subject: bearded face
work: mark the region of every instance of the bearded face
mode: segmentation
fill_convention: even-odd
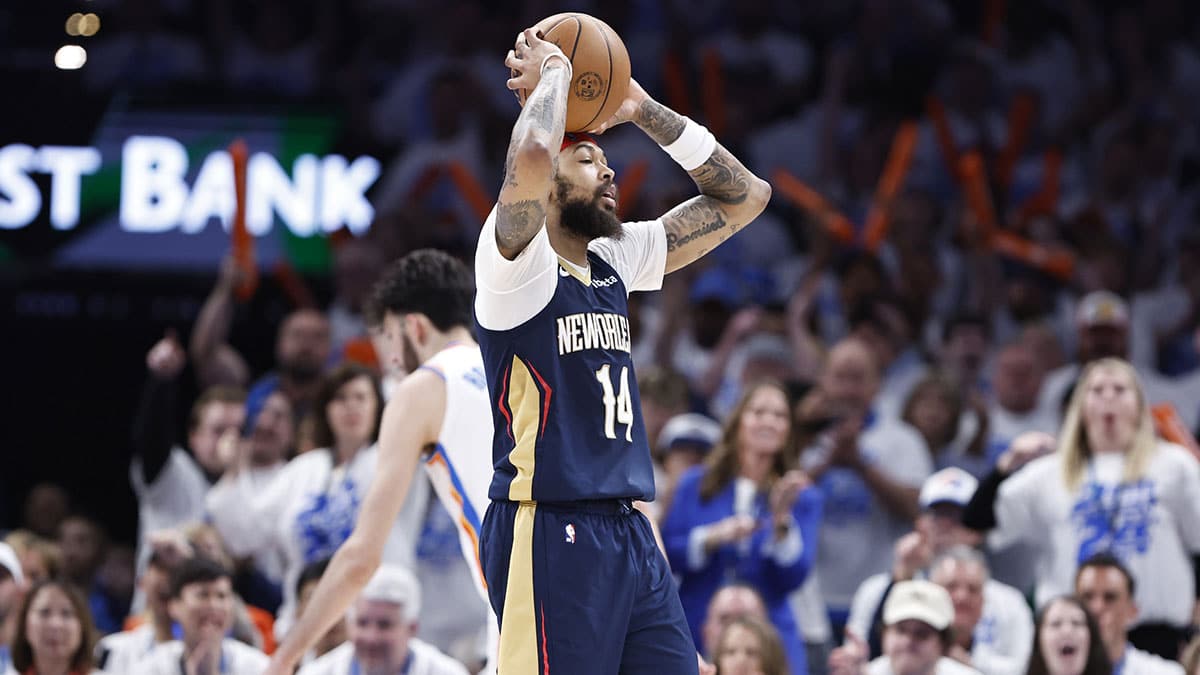
[[[609,205],[605,197],[609,195],[615,196],[615,186],[611,181],[604,183],[588,194],[561,177],[556,177],[556,197],[560,208],[562,225],[568,231],[586,241],[604,237],[619,239],[623,234],[620,221],[615,214],[615,208]]]
[[[564,229],[583,240],[588,241],[599,238],[609,238],[620,239],[624,233],[620,221],[615,212],[616,185],[610,181],[603,183],[591,191],[587,192],[560,176],[556,176],[555,181],[556,186],[555,197],[561,213],[560,221]]]

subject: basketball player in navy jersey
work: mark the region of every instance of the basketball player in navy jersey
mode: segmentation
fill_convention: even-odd
[[[658,549],[650,521],[635,509],[635,503],[654,499],[653,475],[631,358],[627,298],[630,291],[659,289],[664,275],[693,262],[753,220],[767,204],[771,191],[699,125],[656,102],[633,80],[619,111],[596,131],[631,121],[658,143],[691,175],[702,193],[653,221],[622,224],[615,215],[617,194],[606,156],[592,135],[564,135],[567,92],[572,78],[571,63],[555,45],[539,39],[532,29],[525,31],[504,63],[518,73],[507,86],[531,92],[513,129],[499,201],[482,229],[476,256],[476,318],[493,407],[495,471],[480,544],[490,600],[500,620],[499,675],[675,675],[698,672],[698,660],[665,557]]]
[[[442,504],[457,525],[463,553],[473,571],[481,598],[487,594],[478,555],[479,520],[487,504],[488,483],[493,475],[486,451],[493,434],[488,415],[489,403],[480,351],[471,334],[471,302],[473,287],[469,267],[443,252],[423,248],[408,254],[391,265],[375,286],[368,309],[381,321],[392,359],[400,360],[409,374],[400,382],[384,409],[379,440],[380,452],[374,480],[362,504],[352,534],[336,552],[305,609],[274,654],[267,675],[290,675],[304,655],[346,611],[373,575],[382,560],[386,542],[418,467],[422,462]],[[483,673],[494,673],[494,623],[488,629],[489,661]]]

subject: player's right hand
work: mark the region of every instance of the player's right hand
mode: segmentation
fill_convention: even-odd
[[[534,28],[528,28],[518,36],[513,50],[509,51],[504,64],[517,73],[507,81],[507,87],[514,91],[523,89],[531,93],[540,81],[542,65],[550,55],[557,55],[560,59],[550,59],[550,62],[561,60],[563,64],[570,65],[569,60],[557,45],[538,37]]]

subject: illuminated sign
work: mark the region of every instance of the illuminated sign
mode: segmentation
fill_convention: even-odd
[[[178,230],[186,234],[200,233],[214,217],[228,230],[234,210],[233,168],[228,152],[214,151],[203,158],[193,180],[188,184],[189,160],[185,145],[166,136],[130,136],[122,143],[121,154],[119,222],[122,230],[133,233],[158,233]],[[381,174],[379,161],[363,155],[351,161],[340,155],[297,155],[289,174],[270,153],[256,152],[248,160],[246,218],[248,231],[257,236],[267,235],[276,217],[290,232],[303,237],[335,231],[345,226],[357,235],[367,230],[375,212],[364,195]],[[17,144],[0,147],[0,229],[20,229],[32,223],[43,209],[43,195],[30,174],[41,173],[51,175],[48,193],[50,223],[57,230],[72,230],[80,221],[80,188],[83,177],[97,173],[101,166],[101,151],[92,147],[45,146],[38,148]]]

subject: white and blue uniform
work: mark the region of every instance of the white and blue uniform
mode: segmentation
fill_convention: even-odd
[[[493,472],[490,452],[493,433],[489,418],[490,404],[480,348],[472,344],[452,344],[429,359],[420,367],[436,374],[444,380],[446,387],[446,407],[436,446],[424,458],[425,470],[443,508],[447,511],[457,527],[462,553],[471,571],[475,587],[484,603],[488,603],[487,587],[479,557],[479,536],[482,518],[489,502],[488,491]],[[495,616],[489,609],[487,651],[489,665],[486,672],[494,672],[498,633]]]

